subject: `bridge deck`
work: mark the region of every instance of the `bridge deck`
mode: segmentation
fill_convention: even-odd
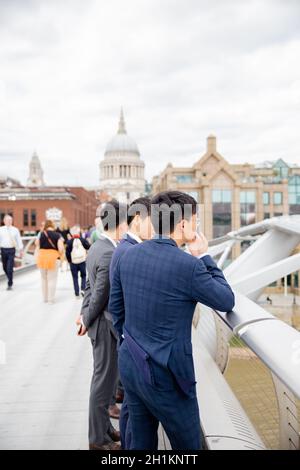
[[[52,305],[44,304],[41,296],[39,272],[33,271],[16,277],[14,292],[5,292],[5,281],[0,281],[0,340],[6,342],[6,364],[0,366],[0,449],[87,449],[87,420],[88,398],[92,367],[90,342],[85,338],[78,338],[74,321],[80,310],[81,302],[73,296],[72,283],[70,272],[59,274],[56,304]]]

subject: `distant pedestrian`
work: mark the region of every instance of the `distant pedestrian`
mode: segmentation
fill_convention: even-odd
[[[81,295],[83,296],[85,291],[86,283],[86,261],[87,251],[90,247],[89,241],[81,236],[81,231],[79,226],[75,226],[70,229],[70,231],[72,238],[67,241],[66,252],[66,257],[68,262],[69,262],[73,280],[75,296],[80,299],[80,295],[78,278],[79,272],[81,277]]]
[[[9,214],[5,215],[3,220],[4,226],[0,227],[0,236],[1,258],[4,272],[5,272],[8,281],[7,290],[12,290],[13,282],[13,275],[14,261],[17,249],[21,258],[23,257],[23,243],[20,235],[20,231],[15,227],[13,225],[13,219]]]
[[[92,232],[94,229],[95,228],[91,225],[89,225],[84,231],[82,237],[83,235],[83,238],[88,240],[91,245],[91,236]]]
[[[103,227],[102,225],[101,218],[100,217],[96,217],[95,220],[95,227],[91,234],[90,239],[91,237],[91,244],[92,244],[100,238],[103,231]]]
[[[72,239],[69,226],[68,221],[65,217],[62,217],[60,222],[57,228],[56,229],[57,232],[62,236],[64,245],[64,252],[61,258],[61,271],[67,271],[68,269],[68,264],[65,256],[65,252],[67,243],[68,240]]]
[[[59,225],[56,230],[62,237],[65,245],[66,245],[67,241],[71,239],[71,235],[69,226],[68,221],[65,217],[62,217],[60,222]]]
[[[54,221],[48,220],[45,223],[45,227],[38,240],[37,241],[37,245],[39,249],[37,264],[40,270],[42,279],[42,288],[43,298],[45,302],[54,303],[58,270],[60,263],[59,259],[64,255],[64,248],[63,239],[60,234],[55,231]]]
[[[268,297],[267,295],[266,299],[269,304],[272,305],[272,300],[269,295]]]

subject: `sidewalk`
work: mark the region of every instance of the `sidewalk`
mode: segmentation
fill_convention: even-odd
[[[37,270],[16,277],[14,291],[5,292],[5,281],[0,281],[0,340],[5,342],[7,364],[0,364],[0,449],[88,449],[88,443],[88,405],[89,389],[92,372],[92,357],[90,344],[87,337],[77,338],[75,320],[80,311],[81,302],[73,296],[71,273],[59,273],[57,299],[55,305],[49,305],[42,302],[40,287],[40,276]]]

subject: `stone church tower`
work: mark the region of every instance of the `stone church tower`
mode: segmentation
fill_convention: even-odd
[[[30,187],[40,187],[45,186],[44,180],[43,177],[43,170],[41,165],[40,160],[36,152],[35,151],[30,162],[29,169],[29,176],[27,182],[27,186]]]

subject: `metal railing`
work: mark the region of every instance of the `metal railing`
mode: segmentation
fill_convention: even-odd
[[[277,406],[279,437],[278,445],[280,449],[300,449],[299,405],[300,395],[300,333],[268,312],[245,296],[236,292],[236,304],[233,312],[225,314],[221,312],[213,311],[216,328],[216,338],[214,354],[214,359],[221,372],[225,372],[229,362],[230,339],[234,336],[243,342],[268,369],[272,377]],[[258,370],[256,370],[257,377],[253,376],[254,380],[258,379]]]
[[[265,432],[260,433],[266,446],[274,445],[282,449],[300,449],[299,426],[300,400],[300,333],[271,314],[255,302],[266,286],[286,275],[300,269],[300,255],[290,255],[300,242],[300,216],[284,216],[271,219],[239,229],[220,239],[210,241],[210,251],[213,256],[219,256],[218,265],[222,267],[234,245],[244,240],[251,240],[252,244],[224,270],[225,276],[235,291],[236,302],[233,312],[225,313],[210,310],[203,306],[200,307],[201,312],[206,312],[198,322],[194,335],[193,344],[202,343],[209,352],[220,372],[226,376],[232,356],[237,356],[236,351],[244,356],[243,367],[251,368],[251,379],[246,388],[245,412],[250,415],[247,405],[249,401],[259,402],[260,398],[264,405],[259,407],[257,402],[253,408],[259,413],[263,414],[263,406],[270,407],[270,428]],[[266,377],[269,373],[269,379],[264,382],[269,395],[257,383],[260,376]],[[267,439],[267,433],[274,433],[273,427],[278,427],[278,440]],[[231,346],[232,337],[236,340],[235,348]],[[238,397],[240,390],[232,390]],[[267,428],[266,422],[263,427]],[[236,381],[232,380],[231,385]]]

